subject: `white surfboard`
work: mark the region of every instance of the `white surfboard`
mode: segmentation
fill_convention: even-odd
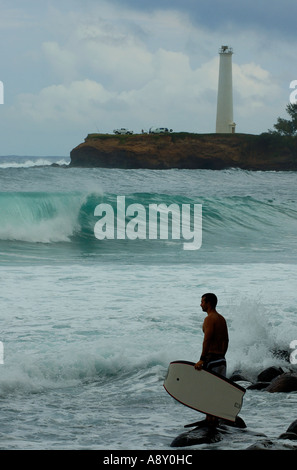
[[[165,390],[174,398],[181,403],[198,411],[234,422],[242,406],[243,397],[245,393],[245,389],[239,385],[231,381],[226,378],[205,370],[195,370],[194,363],[186,361],[175,361],[170,363],[164,383]]]

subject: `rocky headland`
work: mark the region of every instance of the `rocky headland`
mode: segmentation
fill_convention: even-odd
[[[266,133],[258,135],[244,134],[198,134],[182,132],[183,133],[122,135],[98,134],[89,134],[84,141],[72,150],[70,154],[70,167],[93,167],[135,169],[206,169],[219,170],[229,168],[238,168],[247,170],[276,171],[297,171],[297,137],[279,135],[271,133]]]

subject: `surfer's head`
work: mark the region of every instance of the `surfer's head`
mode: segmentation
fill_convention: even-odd
[[[201,307],[202,305],[202,304],[206,306],[206,305],[212,307],[210,308],[215,309],[217,304],[217,297],[215,294],[211,293],[207,293],[203,295],[202,296],[201,300],[204,302],[201,302]]]

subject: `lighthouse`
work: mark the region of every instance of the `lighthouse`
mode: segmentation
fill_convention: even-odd
[[[227,46],[222,46],[219,51],[220,58],[218,87],[217,106],[216,129],[216,133],[235,133],[235,127],[236,125],[233,120],[233,103],[232,80],[232,57],[233,51],[231,47]]]

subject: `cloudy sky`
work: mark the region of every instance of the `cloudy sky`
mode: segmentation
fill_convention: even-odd
[[[4,85],[4,103],[0,105],[0,155],[68,156],[72,148],[81,143],[89,132],[111,132],[117,127],[128,127],[137,132],[152,126],[166,126],[178,131],[210,133],[215,131],[217,89],[219,59],[218,48],[225,44],[233,47],[233,74],[234,118],[237,132],[258,134],[272,128],[278,116],[287,117],[285,109],[289,101],[291,81],[297,80],[297,41],[296,28],[297,6],[296,0],[106,0],[0,0],[0,25],[1,45],[0,80]]]

